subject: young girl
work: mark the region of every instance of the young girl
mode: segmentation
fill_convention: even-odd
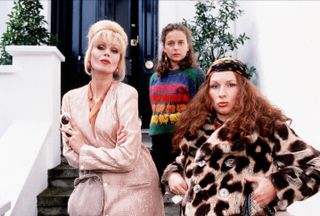
[[[197,91],[204,79],[204,74],[197,64],[195,54],[192,45],[192,39],[191,32],[183,24],[169,24],[162,29],[161,39],[163,48],[160,60],[157,66],[157,71],[151,76],[150,80],[149,91],[150,101],[152,108],[152,114],[149,131],[152,139],[152,155],[154,159],[160,178],[166,166],[173,160],[171,145],[172,134],[174,130],[174,126],[182,112],[186,110],[187,104]]]
[[[174,162],[167,167],[162,178],[163,183],[168,184],[170,191],[183,196],[182,205],[182,215],[191,216],[250,215],[254,216],[267,215],[278,215],[295,201],[305,199],[318,192],[320,184],[320,152],[307,144],[292,130],[288,124],[291,120],[279,109],[273,106],[248,79],[248,73],[245,64],[233,58],[223,58],[214,62],[208,71],[206,80],[203,86],[189,104],[188,109],[183,114],[176,127],[176,132],[173,142],[175,148],[180,147],[181,153]]]
[[[72,128],[62,128],[63,136],[63,154],[71,166],[78,168],[82,171],[98,172],[101,176],[103,182],[104,200],[103,215],[121,216],[130,215],[163,216],[164,210],[157,172],[148,149],[141,143],[141,136],[140,121],[138,115],[138,95],[136,90],[130,86],[121,82],[125,75],[125,54],[128,41],[127,36],[122,27],[113,21],[101,20],[91,26],[88,35],[88,47],[85,58],[85,70],[92,77],[88,85],[69,91],[64,95],[62,103],[62,111],[70,114]]]

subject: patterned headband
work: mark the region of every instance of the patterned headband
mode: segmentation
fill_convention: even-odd
[[[226,57],[217,60],[212,63],[207,72],[207,79],[211,73],[216,72],[231,71],[236,72],[248,79],[252,78],[251,77],[251,76],[248,72],[247,66],[245,64],[238,60],[234,58],[230,57]]]

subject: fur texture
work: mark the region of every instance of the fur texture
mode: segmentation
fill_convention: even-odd
[[[180,144],[180,148],[181,152],[174,162],[167,167],[162,178],[162,183],[167,184],[168,176],[173,172],[179,172],[185,179],[188,185],[188,191],[182,203],[182,215],[203,216],[238,215],[240,216],[242,207],[248,194],[249,194],[255,186],[245,181],[244,177],[250,175],[263,176],[271,179],[277,192],[276,197],[266,208],[261,208],[256,205],[252,204],[252,213],[254,216],[263,215],[274,215],[278,211],[282,211],[295,201],[305,199],[313,195],[319,191],[320,179],[320,159],[319,152],[299,138],[290,127],[285,124],[279,124],[275,129],[272,137],[265,137],[257,133],[241,138],[235,136],[231,142],[226,140],[226,136],[227,132],[223,125],[218,129],[214,128],[213,117],[209,116],[206,120],[206,124],[198,131],[196,136],[186,133]]]

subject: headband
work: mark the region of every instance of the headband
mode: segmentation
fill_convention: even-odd
[[[234,58],[230,57],[226,57],[217,60],[212,63],[207,72],[207,79],[212,72],[218,72],[231,71],[236,72],[241,75],[248,79],[252,78],[251,77],[251,74],[248,73],[247,65],[238,60]]]

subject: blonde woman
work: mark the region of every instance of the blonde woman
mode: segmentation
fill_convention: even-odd
[[[165,215],[157,171],[149,152],[141,141],[140,121],[138,115],[138,94],[134,88],[121,82],[125,75],[125,56],[128,39],[123,29],[118,23],[107,20],[102,20],[95,23],[90,27],[88,35],[88,47],[85,58],[85,70],[91,77],[91,81],[85,86],[69,91],[64,95],[62,103],[62,111],[70,114],[72,128],[62,128],[63,138],[63,154],[71,166],[84,170],[99,171],[102,177],[105,201],[103,215],[122,216],[134,215],[159,216]]]

